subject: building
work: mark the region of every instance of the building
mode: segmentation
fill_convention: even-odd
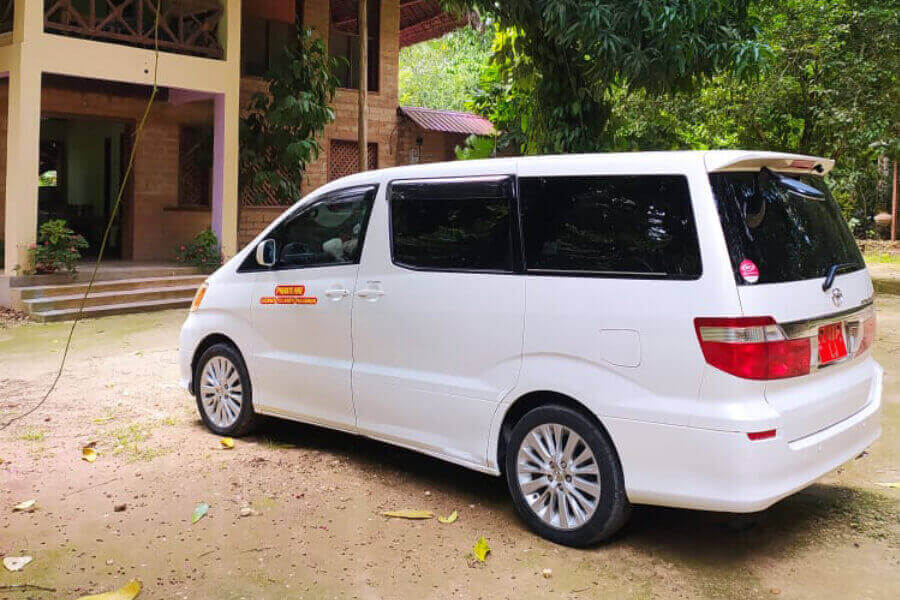
[[[132,148],[133,135],[148,100],[154,76],[154,29],[156,0],[0,0],[0,143],[0,228],[3,238],[5,276],[12,277],[27,260],[27,248],[35,242],[38,225],[50,218],[62,217],[91,244],[86,257],[97,251],[132,149],[136,160],[111,234],[106,257],[126,261],[169,261],[178,246],[211,225],[228,258],[284,209],[280,206],[241,206],[238,189],[238,126],[242,108],[255,92],[266,89],[262,75],[299,22],[326,36],[330,52],[348,59],[334,103],[336,119],[324,132],[324,155],[308,169],[307,190],[358,169],[357,135],[359,62],[356,0],[163,0],[159,31],[158,94],[150,112],[140,145]],[[369,0],[368,155],[371,168],[409,163],[412,152],[406,130],[401,134],[405,113],[398,114],[398,64],[400,48],[443,34],[461,25],[459,19],[441,11],[438,0]],[[420,160],[431,145],[444,143],[439,130],[423,131]]]
[[[399,122],[399,133],[397,161],[402,164],[424,163],[455,160],[456,148],[463,145],[466,139],[471,135],[490,136],[496,133],[491,122],[477,115],[446,110],[438,110],[425,108],[400,106],[398,110]]]

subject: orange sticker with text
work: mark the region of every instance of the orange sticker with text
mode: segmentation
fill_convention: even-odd
[[[275,288],[275,296],[305,296],[305,285],[280,285]]]
[[[305,294],[306,289],[304,285],[280,285],[275,287],[274,296],[266,296],[260,298],[260,303],[264,305],[313,305],[317,304],[317,297],[306,297]]]

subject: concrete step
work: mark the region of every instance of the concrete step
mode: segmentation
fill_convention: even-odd
[[[102,281],[95,281],[91,289],[92,294],[97,293],[180,286],[190,286],[199,287],[206,279],[206,275],[180,275],[171,277],[155,277]],[[66,296],[83,295],[88,287],[88,282],[60,285],[49,285],[13,288],[11,292],[23,301],[38,298],[45,298],[59,296]]]
[[[202,270],[195,267],[172,265],[146,265],[138,263],[132,263],[120,266],[113,263],[103,265],[97,274],[95,281],[113,281],[140,278],[156,278],[203,274]],[[82,264],[76,274],[64,273],[59,273],[47,275],[27,275],[9,277],[9,288],[61,285],[90,282],[94,265]]]
[[[83,319],[125,314],[184,308],[190,307],[192,298],[177,298],[171,299],[157,300],[104,305],[85,308],[82,317]],[[49,322],[73,320],[78,312],[78,308],[67,308],[69,309],[52,310],[31,314],[31,318],[38,322]]]
[[[42,297],[24,300],[25,312],[31,315],[63,309],[76,309],[84,302],[85,307],[92,307],[171,299],[186,299],[190,301],[196,293],[197,285],[178,285],[128,290],[117,290],[101,292],[93,292],[85,298],[83,293],[70,295]]]

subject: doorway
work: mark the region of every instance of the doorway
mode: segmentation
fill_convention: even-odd
[[[130,124],[122,121],[82,118],[48,117],[41,120],[40,144],[38,226],[52,219],[64,219],[70,228],[88,241],[88,248],[82,253],[86,257],[96,257],[122,181],[126,164],[124,153],[129,140]],[[121,206],[112,225],[104,256],[110,258],[123,258],[122,210]]]

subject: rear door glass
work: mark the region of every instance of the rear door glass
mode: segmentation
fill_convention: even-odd
[[[522,214],[526,267],[529,272],[655,278],[696,279],[701,275],[701,259],[687,179],[680,175],[629,175],[622,176],[526,177],[520,179],[519,189]]]
[[[416,269],[456,271],[481,271],[510,272],[513,268],[512,222],[510,218],[514,184],[514,178],[506,176],[466,179],[418,180],[393,182],[390,189],[392,258],[396,264]]]
[[[855,271],[865,267],[860,251],[827,187],[820,176],[776,173],[764,171],[711,173],[710,178],[736,281],[740,285],[790,282],[825,277],[831,267],[837,265],[840,273]],[[754,278],[747,280],[741,273],[741,263],[751,268]]]

